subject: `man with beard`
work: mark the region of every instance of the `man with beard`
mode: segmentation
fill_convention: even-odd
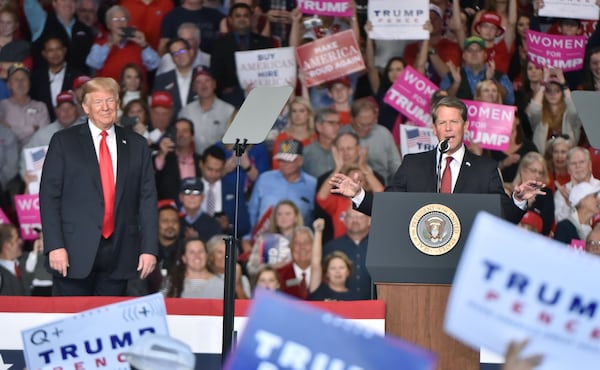
[[[127,292],[127,296],[142,296],[158,292],[163,285],[163,280],[171,269],[175,267],[177,260],[178,251],[182,246],[182,239],[180,236],[180,227],[179,212],[174,200],[170,199],[158,201],[158,235],[159,247],[157,259],[157,267],[147,278],[143,280],[138,277],[133,278],[128,281]]]

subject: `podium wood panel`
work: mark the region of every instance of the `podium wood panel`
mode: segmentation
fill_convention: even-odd
[[[443,329],[444,315],[450,289],[449,285],[400,284],[386,283],[378,283],[377,288],[378,299],[383,300],[386,305],[386,333],[390,333],[417,344],[434,352],[438,357],[438,370],[476,370],[480,369],[479,353],[467,347],[445,334]]]

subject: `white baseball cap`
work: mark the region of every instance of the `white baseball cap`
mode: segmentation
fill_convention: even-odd
[[[195,366],[195,356],[188,345],[176,339],[163,335],[146,334],[136,341],[129,351],[125,353],[126,358],[130,365],[140,370],[162,370],[166,369],[173,370],[194,370]]]

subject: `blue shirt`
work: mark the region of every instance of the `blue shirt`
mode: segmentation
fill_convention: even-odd
[[[44,29],[46,23],[47,15],[46,11],[45,11],[37,0],[24,0],[24,13],[26,17],[30,30],[32,37],[31,36],[32,41],[36,41],[41,35]],[[64,26],[66,32],[71,38],[73,27],[75,23],[75,19],[74,16],[68,24],[64,24],[61,19],[57,17],[58,21]]]
[[[464,70],[467,77],[470,88],[473,95],[475,94],[476,87],[478,83],[486,79],[486,68],[483,68],[478,74],[474,74],[470,68],[463,66],[462,69]],[[513,88],[512,84],[508,77],[503,73],[500,78],[497,82],[506,90],[507,94],[503,100],[503,103],[507,105],[514,105],[515,100]],[[451,82],[448,73],[443,78],[440,84],[440,89],[447,90],[451,87]]]
[[[298,180],[292,183],[287,181],[279,170],[272,170],[263,173],[259,176],[255,184],[249,203],[249,211],[251,224],[254,227],[260,218],[270,206],[274,206],[280,201],[285,199],[292,200],[300,210],[304,218],[305,225],[312,225],[312,215],[316,190],[316,179],[302,171]]]

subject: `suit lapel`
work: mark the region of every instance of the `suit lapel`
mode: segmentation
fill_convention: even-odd
[[[80,125],[79,133],[81,152],[84,158],[84,162],[91,164],[85,167],[90,169],[90,174],[92,182],[98,191],[100,196],[102,197],[103,193],[100,176],[100,172],[98,159],[95,148],[93,140],[87,121],[85,123]]]
[[[474,162],[473,158],[474,154],[472,154],[469,150],[465,149],[465,154],[462,161],[459,174],[454,188],[454,193],[461,193],[466,192],[465,188],[469,181],[469,180],[473,174],[473,162]]]
[[[419,185],[420,188],[421,184],[424,188],[416,190],[410,190],[408,191],[431,192],[436,192],[437,188],[437,164],[436,160],[437,148],[428,152],[426,162],[427,168],[424,172],[428,177],[418,181],[425,181]]]
[[[115,209],[118,209],[118,205],[123,194],[128,170],[129,163],[128,148],[129,143],[128,143],[124,133],[120,127],[115,126],[117,153],[116,189],[115,190]]]

